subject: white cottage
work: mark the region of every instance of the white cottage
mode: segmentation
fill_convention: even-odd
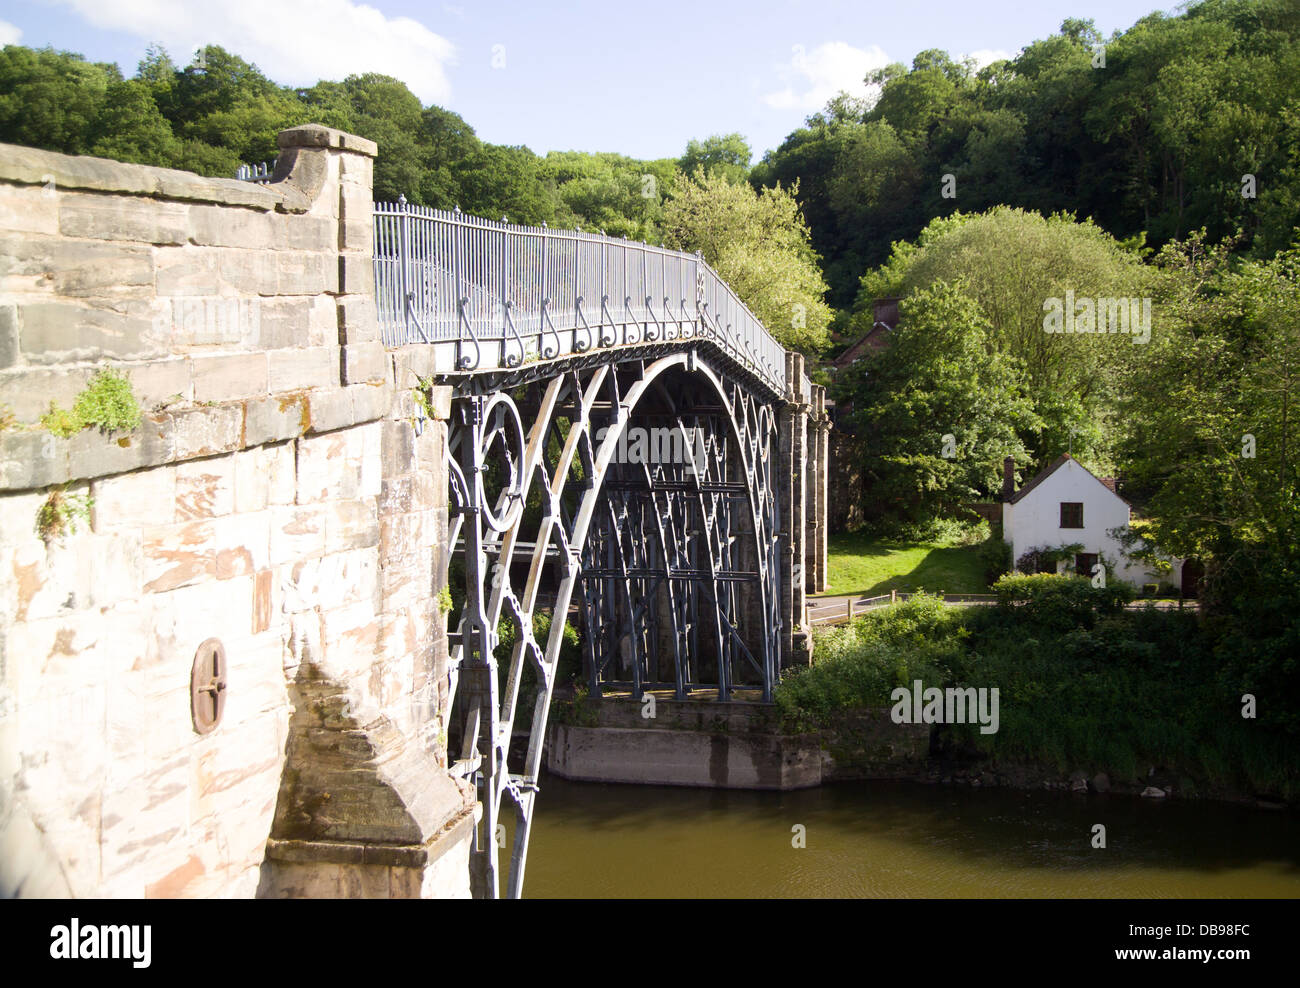
[[[1003,538],[1010,544],[1013,564],[1031,549],[1050,549],[1079,543],[1083,547],[1072,559],[1056,563],[1057,571],[1072,571],[1089,576],[1101,556],[1115,564],[1115,577],[1138,587],[1145,583],[1180,583],[1181,561],[1173,560],[1173,571],[1161,576],[1128,559],[1112,530],[1129,528],[1131,507],[1114,490],[1113,482],[1100,480],[1068,454],[1062,455],[1018,491],[1014,491],[1014,462],[1009,458],[1005,461],[1002,510]]]

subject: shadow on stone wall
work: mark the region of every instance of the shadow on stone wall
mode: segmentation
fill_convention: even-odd
[[[325,675],[315,663],[303,660],[287,690],[293,706],[283,774],[257,895],[272,898],[333,897],[396,898],[442,896],[465,884],[468,842],[464,841],[473,825],[473,798],[437,762],[433,754],[410,742],[383,714],[368,719],[355,711],[346,685]]]

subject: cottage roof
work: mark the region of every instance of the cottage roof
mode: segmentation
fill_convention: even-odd
[[[1081,469],[1115,496],[1119,497],[1115,489],[1113,478],[1102,479],[1097,477],[1068,453],[1061,455],[1042,471],[1028,482],[1009,499],[1009,503],[1016,504],[1054,473],[1068,462],[1073,462]],[[1119,498],[1124,504],[1129,505],[1123,498]]]

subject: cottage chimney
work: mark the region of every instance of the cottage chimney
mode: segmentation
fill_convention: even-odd
[[[1009,502],[1014,495],[1015,489],[1015,462],[1013,457],[1007,456],[1004,461],[1002,492],[1002,501]]]

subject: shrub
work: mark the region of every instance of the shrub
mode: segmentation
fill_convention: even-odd
[[[1013,614],[1015,622],[1033,625],[1044,630],[1063,632],[1075,627],[1091,628],[1099,615],[1120,613],[1125,605],[1133,599],[1133,589],[1126,584],[1115,582],[1102,587],[1094,587],[1090,580],[1072,575],[1044,574],[1010,574],[999,579],[992,588],[998,599],[999,609],[1008,615]]]
[[[1055,572],[1055,567],[1059,562],[1072,560],[1084,548],[1080,542],[1056,547],[1039,546],[1028,549],[1016,562],[1016,570],[1023,574],[1037,574],[1044,571]]]
[[[910,685],[915,678],[937,685],[948,679],[950,667],[961,648],[962,614],[946,609],[939,597],[918,593],[905,603],[865,615],[852,624],[818,633],[812,666],[788,673],[773,695],[784,723],[791,730],[808,730],[822,724],[835,710],[888,706],[893,688]]]
[[[978,555],[983,568],[985,581],[990,585],[1009,572],[1011,568],[1011,546],[1000,537],[996,535],[990,535],[978,548]]]
[[[905,542],[927,542],[947,546],[972,545],[987,540],[990,536],[989,524],[982,519],[972,521],[946,517],[936,517],[917,522],[901,522],[892,518],[882,519],[870,529],[874,534]]]

